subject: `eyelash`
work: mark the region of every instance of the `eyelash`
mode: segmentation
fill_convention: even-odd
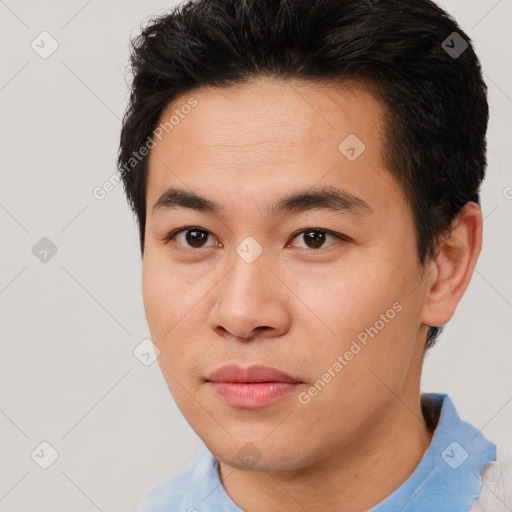
[[[293,240],[302,234],[309,232],[324,233],[322,234],[330,235],[345,243],[352,242],[350,237],[324,229],[318,228],[307,228],[294,232],[291,237],[291,240]],[[172,231],[164,239],[165,243],[172,242],[176,236],[183,232],[191,231],[195,230],[211,235],[210,231],[194,226],[186,226]],[[300,247],[299,249],[316,252],[330,247],[332,246],[322,247],[317,249]],[[195,248],[185,247],[183,250],[198,251],[206,247]]]

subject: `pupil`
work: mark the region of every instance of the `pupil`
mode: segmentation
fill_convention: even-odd
[[[325,233],[318,231],[312,231],[308,232],[303,235],[306,244],[311,245],[315,248],[318,248],[322,246],[325,240]]]
[[[189,230],[186,234],[186,239],[189,244],[194,247],[201,247],[206,239],[206,233],[202,231],[196,230]]]

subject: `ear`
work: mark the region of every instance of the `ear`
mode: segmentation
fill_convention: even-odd
[[[421,318],[423,324],[431,326],[441,326],[447,323],[452,317],[469,283],[481,249],[482,241],[482,215],[479,206],[473,202],[468,202],[453,222],[450,232],[439,241],[437,254],[430,267],[427,271],[430,272],[427,282],[426,296]]]

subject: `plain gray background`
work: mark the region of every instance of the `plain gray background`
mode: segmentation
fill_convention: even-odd
[[[139,32],[140,23],[176,4],[159,0],[71,1],[0,0],[0,123],[1,157],[0,219],[2,242],[0,246],[0,338],[2,346],[0,365],[0,512],[134,511],[142,496],[163,480],[186,466],[202,445],[173,402],[156,363],[146,367],[133,352],[148,335],[141,295],[141,267],[137,230],[119,184],[100,201],[91,192],[114,175],[121,120],[129,96],[125,81],[129,38]],[[488,138],[488,169],[482,192],[484,223],[484,247],[471,284],[456,314],[425,363],[422,390],[449,393],[462,418],[471,422],[499,446],[509,446],[512,429],[512,348],[510,332],[512,314],[511,225],[512,202],[511,143],[512,98],[510,0],[440,1],[474,41],[488,83],[491,117]],[[40,466],[51,462],[53,448],[59,456],[46,470]],[[46,236],[58,250],[54,255],[48,251]],[[50,51],[55,43],[59,48],[44,59],[39,54]]]

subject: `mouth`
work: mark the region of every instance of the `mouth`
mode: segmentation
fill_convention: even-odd
[[[245,368],[234,365],[229,365],[218,368],[204,380],[212,389],[217,397],[233,407],[251,409],[266,406],[294,393],[298,386],[305,383],[304,382],[274,368],[263,366],[252,366]]]

